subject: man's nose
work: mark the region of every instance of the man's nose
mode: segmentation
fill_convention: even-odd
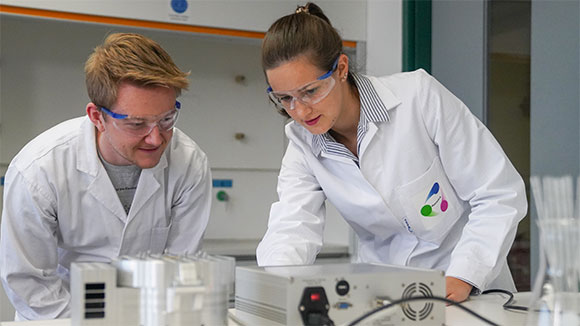
[[[151,130],[149,134],[145,136],[145,139],[146,143],[157,146],[161,144],[163,140],[162,139],[161,132],[158,124],[156,124]]]

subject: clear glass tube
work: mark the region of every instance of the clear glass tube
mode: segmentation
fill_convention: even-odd
[[[576,197],[571,176],[563,177],[545,177],[541,180],[534,176],[531,181],[538,217],[537,223],[540,236],[540,268],[537,281],[535,284],[527,320],[527,326],[580,326],[580,220],[579,215],[580,202],[578,198],[580,187],[576,187]],[[579,178],[576,185],[580,185]]]

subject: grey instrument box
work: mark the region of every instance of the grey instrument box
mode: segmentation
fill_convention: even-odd
[[[443,271],[387,265],[363,264],[333,264],[298,266],[256,267],[236,267],[235,296],[236,317],[251,325],[304,325],[302,315],[312,302],[322,300],[328,311],[328,316],[336,325],[348,323],[377,307],[402,298],[420,296],[434,296],[445,297],[445,280]],[[426,300],[414,301],[382,311],[362,321],[359,325],[387,326],[392,325],[445,325],[445,302]]]

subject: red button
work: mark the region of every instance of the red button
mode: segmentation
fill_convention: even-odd
[[[320,299],[320,294],[318,293],[313,293],[310,295],[311,301],[319,301]]]

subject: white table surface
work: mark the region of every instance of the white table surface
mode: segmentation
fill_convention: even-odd
[[[505,310],[502,305],[508,300],[509,296],[499,293],[492,293],[473,297],[461,304],[495,323],[501,325],[512,326],[525,325],[528,312],[511,310]],[[462,326],[467,325],[471,326],[490,325],[455,306],[446,306],[446,325],[453,326]],[[509,304],[520,306],[528,306],[531,292],[514,293],[514,300]]]
[[[512,326],[525,325],[527,312],[509,311],[504,310],[502,306],[508,298],[505,294],[489,294],[471,297],[469,300],[463,303],[464,306],[480,314],[484,317],[500,325],[507,325]],[[472,326],[489,325],[457,307],[453,306],[446,306],[446,326],[462,326],[467,325]],[[37,321],[15,322],[1,322],[0,326],[70,326],[70,319],[59,319],[57,320]],[[527,306],[530,292],[521,292],[514,295],[515,300],[510,304],[523,306]],[[238,324],[230,319],[229,326],[237,326]]]

